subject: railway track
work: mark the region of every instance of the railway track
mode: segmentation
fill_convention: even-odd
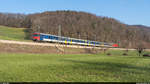
[[[54,43],[44,43],[30,42],[25,42],[19,41],[5,40],[0,40],[0,43],[15,44],[26,45],[31,45],[44,46],[49,46],[56,47],[57,46],[62,47],[66,47],[79,48],[92,48],[94,47],[85,46],[71,45],[67,45]]]
[[[70,48],[94,48],[90,46],[78,46],[78,45],[63,45],[63,44],[57,44],[57,43],[37,43],[37,42],[22,42],[22,41],[12,41],[12,40],[0,40],[0,43],[7,43],[7,44],[20,44],[20,45],[37,45],[37,46],[52,46],[53,47],[59,46],[59,47],[70,47]],[[113,50],[126,50],[125,48],[108,48]],[[95,49],[102,49],[101,47],[95,47]],[[128,50],[135,50],[135,49],[128,49]],[[150,51],[150,49],[146,49],[147,51]],[[103,48],[104,49],[104,48]]]

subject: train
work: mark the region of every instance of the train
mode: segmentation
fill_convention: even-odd
[[[73,38],[60,36],[48,34],[41,33],[35,32],[34,34],[33,32],[32,39],[33,41],[44,42],[45,42],[60,43],[74,45],[78,45],[89,46],[104,47],[118,47],[118,44],[114,43],[110,43],[102,42],[94,41],[79,39]]]

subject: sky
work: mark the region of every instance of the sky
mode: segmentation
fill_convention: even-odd
[[[7,13],[21,13],[26,14],[37,13],[47,11],[65,10],[81,11],[90,13],[94,14],[98,16],[104,16],[114,18],[118,20],[123,23],[131,25],[143,25],[150,26],[150,0],[1,0],[0,3],[0,12]]]

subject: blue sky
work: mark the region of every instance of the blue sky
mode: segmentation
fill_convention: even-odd
[[[98,16],[105,16],[114,18],[124,23],[132,25],[135,24],[140,24],[150,26],[150,0],[1,0],[0,5],[0,12],[20,13],[24,13],[26,14],[40,12],[48,11],[63,10],[68,10],[83,11],[95,14]]]

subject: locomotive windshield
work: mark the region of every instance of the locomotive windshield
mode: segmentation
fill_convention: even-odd
[[[35,34],[32,36],[39,36],[39,34]]]

